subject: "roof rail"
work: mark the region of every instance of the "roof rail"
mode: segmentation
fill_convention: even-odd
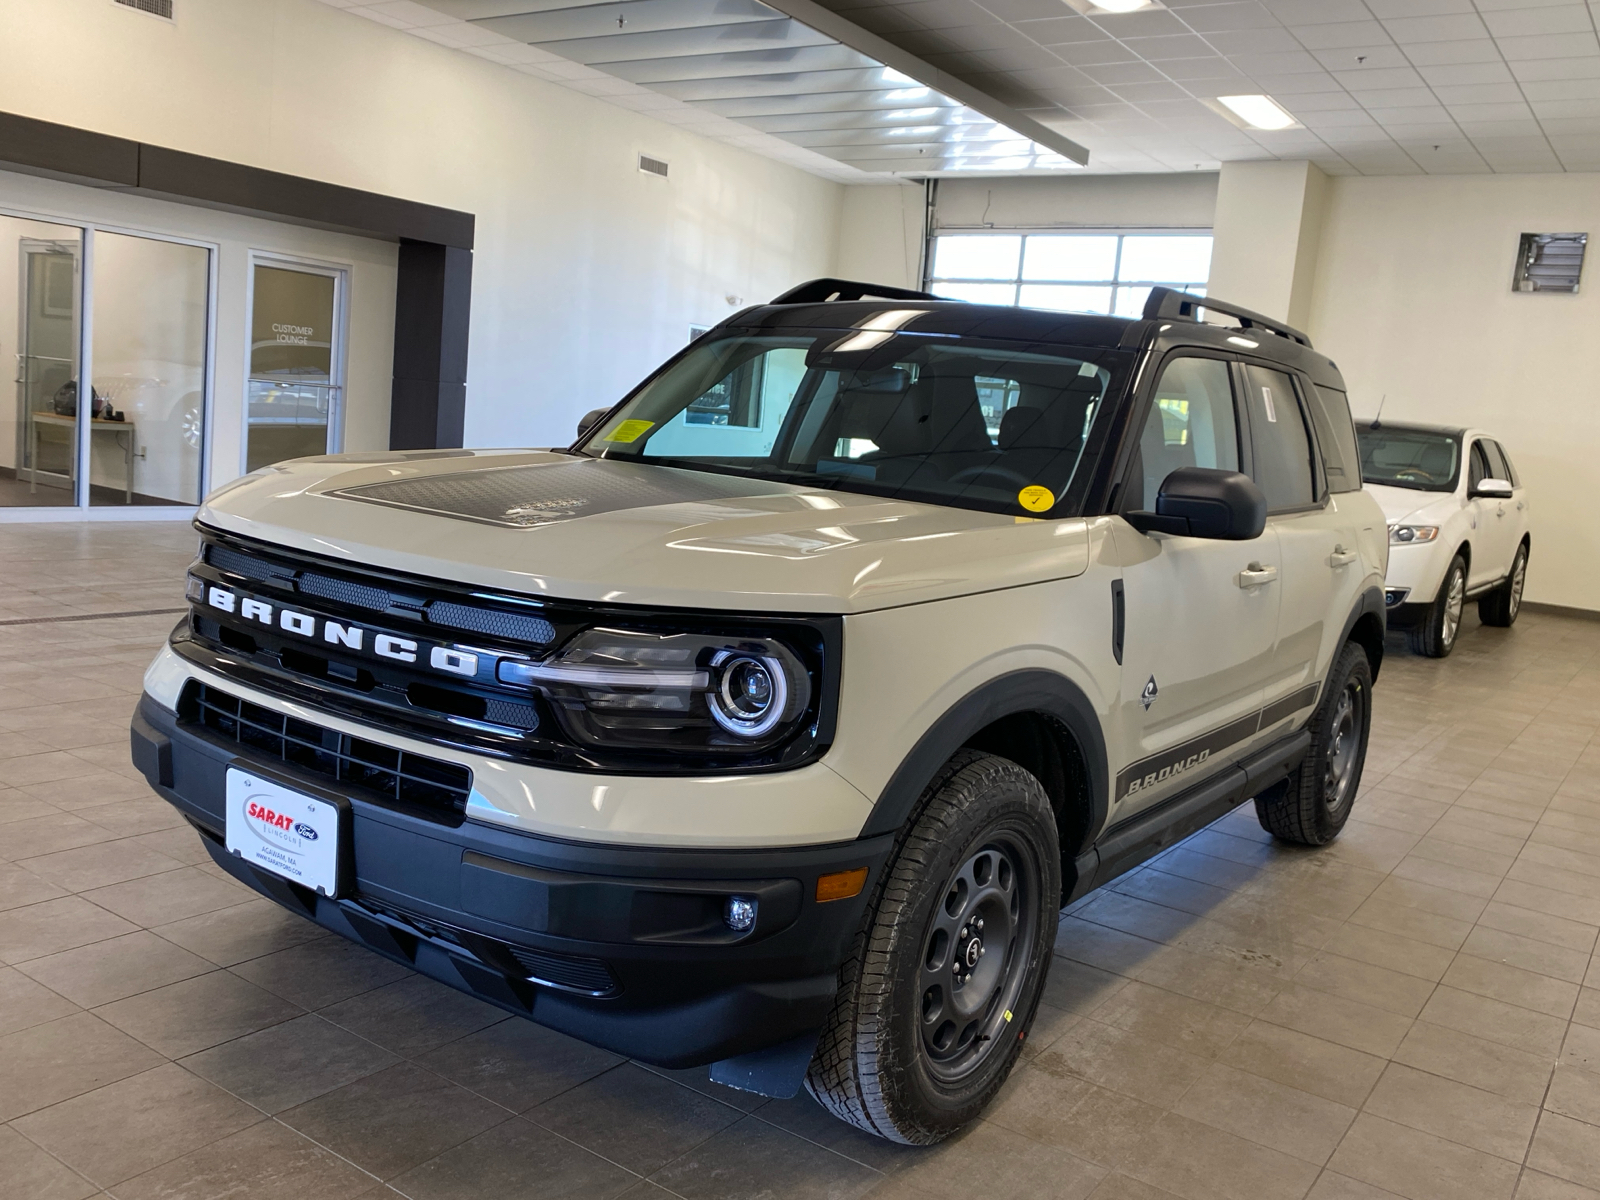
[[[1183,319],[1199,321],[1196,310],[1203,309],[1237,318],[1243,328],[1261,328],[1310,348],[1312,344],[1308,335],[1288,325],[1242,307],[1210,297],[1201,297],[1170,288],[1157,286],[1152,288],[1143,311],[1144,319]]]
[[[853,301],[868,297],[902,300],[938,300],[942,298],[926,292],[875,284],[831,278],[820,278],[799,285],[781,294],[768,303],[775,305],[820,303],[831,301]]]

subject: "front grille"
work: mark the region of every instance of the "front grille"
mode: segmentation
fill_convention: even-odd
[[[380,612],[386,611],[393,602],[389,592],[382,589],[333,578],[310,572],[304,572],[298,577],[299,591],[336,602]]]
[[[191,679],[180,698],[180,719],[240,745],[249,759],[276,761],[322,776],[376,802],[387,803],[451,825],[461,824],[472,785],[472,772],[464,766],[370,742],[250,703],[208,684]]]
[[[534,982],[549,984],[593,995],[607,995],[619,989],[616,981],[606,964],[598,959],[544,952],[526,947],[506,944],[510,955],[523,970],[527,978]]]
[[[295,573],[292,569],[220,545],[212,544],[207,546],[205,558],[208,563],[223,571],[257,581],[282,584],[292,583]]]
[[[435,600],[427,607],[425,616],[431,624],[438,624],[518,641],[545,645],[555,640],[555,629],[551,622],[544,618],[471,607],[447,601]]]

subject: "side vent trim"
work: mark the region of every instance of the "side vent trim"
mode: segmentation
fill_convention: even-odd
[[[638,157],[638,168],[640,172],[657,176],[666,179],[669,174],[669,162],[640,153]]]

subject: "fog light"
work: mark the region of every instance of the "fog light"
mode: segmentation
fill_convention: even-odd
[[[752,928],[755,922],[758,902],[754,899],[734,896],[725,901],[724,920],[728,928],[737,932],[744,932]]]

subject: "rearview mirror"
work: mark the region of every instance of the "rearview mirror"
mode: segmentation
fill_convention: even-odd
[[[1509,481],[1492,478],[1485,478],[1479,482],[1472,492],[1473,497],[1504,499],[1510,499],[1513,494],[1513,486]]]
[[[1162,483],[1153,512],[1138,511],[1125,513],[1125,519],[1142,533],[1160,532],[1172,535],[1227,540],[1249,540],[1260,536],[1264,529],[1268,503],[1262,490],[1245,475],[1232,471],[1195,467],[1182,467],[1171,472]]]
[[[611,410],[608,408],[596,408],[584,414],[577,424],[576,434],[579,439],[587,435],[607,414]]]

